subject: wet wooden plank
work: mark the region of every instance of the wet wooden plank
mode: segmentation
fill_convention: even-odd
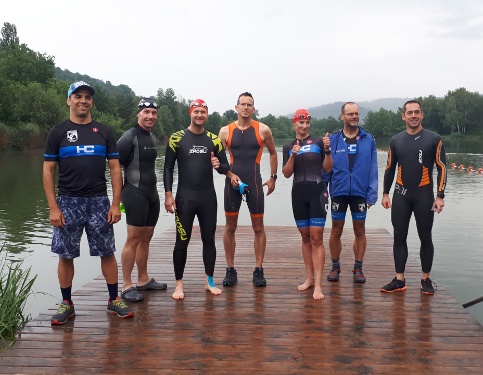
[[[207,374],[246,373],[315,374],[334,372],[341,374],[423,373],[428,374],[452,373],[483,374],[483,328],[440,284],[434,297],[420,294],[419,258],[410,257],[406,274],[408,291],[396,294],[380,293],[379,288],[394,276],[390,233],[383,229],[367,230],[368,246],[364,262],[364,271],[368,281],[364,286],[352,282],[352,235],[349,227],[343,235],[342,267],[341,280],[336,283],[323,282],[324,301],[313,301],[311,291],[299,292],[296,287],[305,280],[299,232],[293,227],[267,227],[267,249],[264,267],[268,284],[266,288],[254,288],[251,282],[254,261],[252,228],[240,226],[237,233],[236,265],[240,282],[233,288],[224,288],[222,296],[214,296],[204,291],[204,274],[198,228],[196,228],[190,245],[185,276],[185,301],[175,301],[171,297],[174,287],[172,256],[175,234],[172,229],[153,239],[149,264],[150,274],[158,280],[168,282],[168,291],[146,293],[144,302],[131,305],[135,313],[134,319],[122,319],[106,314],[107,292],[101,275],[73,294],[77,318],[63,326],[50,327],[50,317],[55,311],[55,306],[40,315],[25,327],[18,342],[10,349],[0,354],[0,373],[102,373]],[[218,259],[214,280],[221,286],[225,266],[221,226],[217,235]],[[327,242],[330,228],[326,228],[326,274],[331,266]]]

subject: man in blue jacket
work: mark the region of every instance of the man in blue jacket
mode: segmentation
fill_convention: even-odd
[[[332,170],[329,176],[330,180],[329,189],[331,200],[331,206],[332,228],[329,242],[332,264],[331,270],[327,277],[328,281],[338,281],[341,270],[340,255],[342,247],[341,242],[341,237],[344,227],[347,208],[349,206],[351,210],[355,239],[353,247],[355,260],[353,270],[353,278],[355,283],[365,283],[366,279],[362,271],[362,265],[366,247],[365,222],[367,209],[376,203],[377,199],[378,181],[377,154],[375,141],[372,135],[366,132],[359,125],[359,106],[353,102],[347,102],[342,106],[340,118],[343,122],[343,128],[330,136],[332,156],[334,162]]]

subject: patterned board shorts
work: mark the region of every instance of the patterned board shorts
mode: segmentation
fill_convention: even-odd
[[[84,228],[86,232],[91,256],[107,256],[112,255],[115,251],[115,242],[113,226],[107,222],[108,213],[110,206],[110,202],[108,196],[84,197],[75,197],[63,195],[57,197],[57,203],[65,219],[66,224],[64,228],[54,227],[51,251],[63,258],[72,259],[80,256],[80,243]]]

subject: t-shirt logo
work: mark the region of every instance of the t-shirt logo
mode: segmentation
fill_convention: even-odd
[[[70,130],[72,131],[67,131],[67,140],[70,142],[76,142],[78,139],[78,135],[77,130]]]

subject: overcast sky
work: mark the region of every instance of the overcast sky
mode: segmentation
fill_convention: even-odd
[[[463,87],[483,94],[483,0],[348,0],[344,1],[306,0],[249,0],[243,1],[221,0],[164,0],[134,1],[130,0],[40,1],[1,1],[0,23],[9,22],[16,25],[20,41],[36,51],[54,56],[56,66],[116,84],[127,84],[139,95],[154,96],[159,88],[173,88],[176,94],[186,99],[202,98],[208,103],[210,112],[233,109],[239,94],[247,90],[253,94],[256,107],[261,115],[285,115],[303,107],[307,108],[339,101],[359,101],[390,97],[444,96],[448,91]]]

